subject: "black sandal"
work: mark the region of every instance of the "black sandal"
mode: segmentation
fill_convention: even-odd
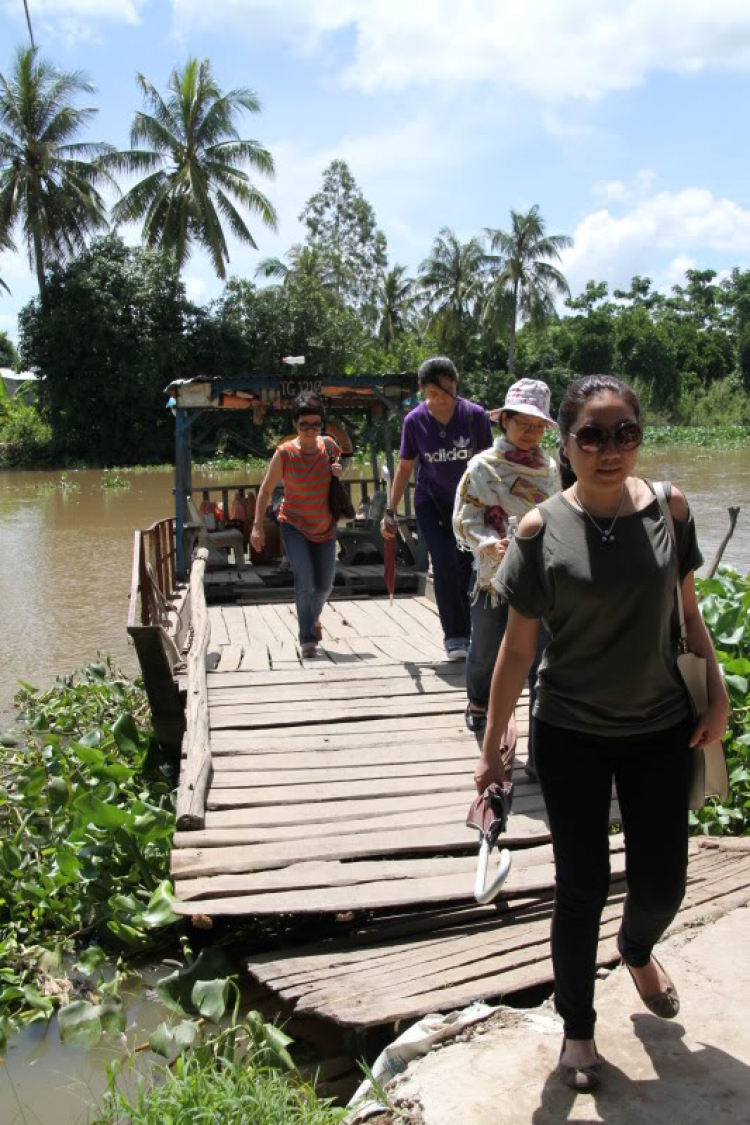
[[[469,731],[476,734],[483,732],[486,726],[487,719],[487,715],[486,711],[478,711],[472,710],[471,701],[467,705],[465,713],[465,722]]]
[[[564,1037],[559,1059],[558,1072],[564,1084],[571,1089],[578,1092],[587,1092],[595,1089],[600,1085],[601,1059],[595,1046],[596,1061],[583,1066],[572,1066],[561,1062],[565,1051],[566,1041]]]

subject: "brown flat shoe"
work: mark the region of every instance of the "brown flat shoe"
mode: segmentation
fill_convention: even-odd
[[[600,1083],[601,1058],[594,1047],[597,1061],[585,1066],[571,1066],[563,1063],[562,1059],[566,1046],[566,1041],[564,1037],[559,1059],[558,1072],[563,1083],[568,1087],[578,1092],[592,1091],[598,1087]]]
[[[655,1015],[663,1019],[674,1019],[680,1010],[680,1003],[678,994],[674,985],[666,971],[652,953],[651,959],[661,972],[667,983],[665,989],[649,996],[643,994],[630,965],[623,961],[631,976],[641,999],[645,1006]]]

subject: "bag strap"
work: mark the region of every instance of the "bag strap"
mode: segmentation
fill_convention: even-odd
[[[668,528],[673,545],[676,553],[676,536],[673,517],[669,507],[664,481],[653,482],[653,489],[660,507],[662,515]],[[687,632],[685,622],[683,601],[678,569],[678,576],[675,586],[680,635],[680,647],[683,652],[688,651],[687,638]]]

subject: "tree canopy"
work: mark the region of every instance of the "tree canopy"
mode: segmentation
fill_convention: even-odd
[[[74,100],[80,95],[93,93],[94,89],[82,72],[63,72],[42,59],[34,47],[18,49],[9,76],[0,74],[0,232],[8,239],[18,225],[37,276],[40,294],[45,299],[45,270],[51,262],[82,252],[89,234],[107,228],[107,209],[98,188],[112,180],[105,160],[115,152],[112,146],[99,142],[84,142],[74,140],[98,111],[93,107],[75,107]]]
[[[274,176],[273,158],[268,150],[254,140],[241,139],[237,123],[241,112],[260,113],[260,101],[252,89],[240,88],[224,93],[213,75],[209,61],[190,58],[182,68],[174,68],[169,80],[166,100],[142,73],[136,77],[148,110],[136,113],[131,131],[131,151],[122,163],[130,169],[148,170],[150,174],[133,187],[112,209],[115,222],[143,221],[143,240],[148,247],[174,252],[180,270],[196,244],[206,250],[218,276],[225,279],[229,253],[224,226],[240,241],[256,248],[255,240],[236,204],[257,215],[263,223],[275,230],[277,219],[273,205],[248,176],[245,165],[266,176]],[[137,148],[145,142],[150,148]]]

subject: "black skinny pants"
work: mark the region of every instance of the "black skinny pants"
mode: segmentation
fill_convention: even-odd
[[[628,889],[617,943],[624,960],[635,968],[648,964],[652,948],[675,917],[683,898],[686,884],[688,839],[688,802],[691,756],[687,751],[692,725],[687,721],[665,731],[628,738],[604,738],[555,727],[535,718],[534,740],[536,767],[547,809],[556,866],[555,898],[551,934],[556,1006],[564,1021],[565,1035],[571,1039],[592,1039],[595,1025],[594,989],[600,917],[607,898],[610,875],[608,825],[612,779],[616,785],[624,832]]]

